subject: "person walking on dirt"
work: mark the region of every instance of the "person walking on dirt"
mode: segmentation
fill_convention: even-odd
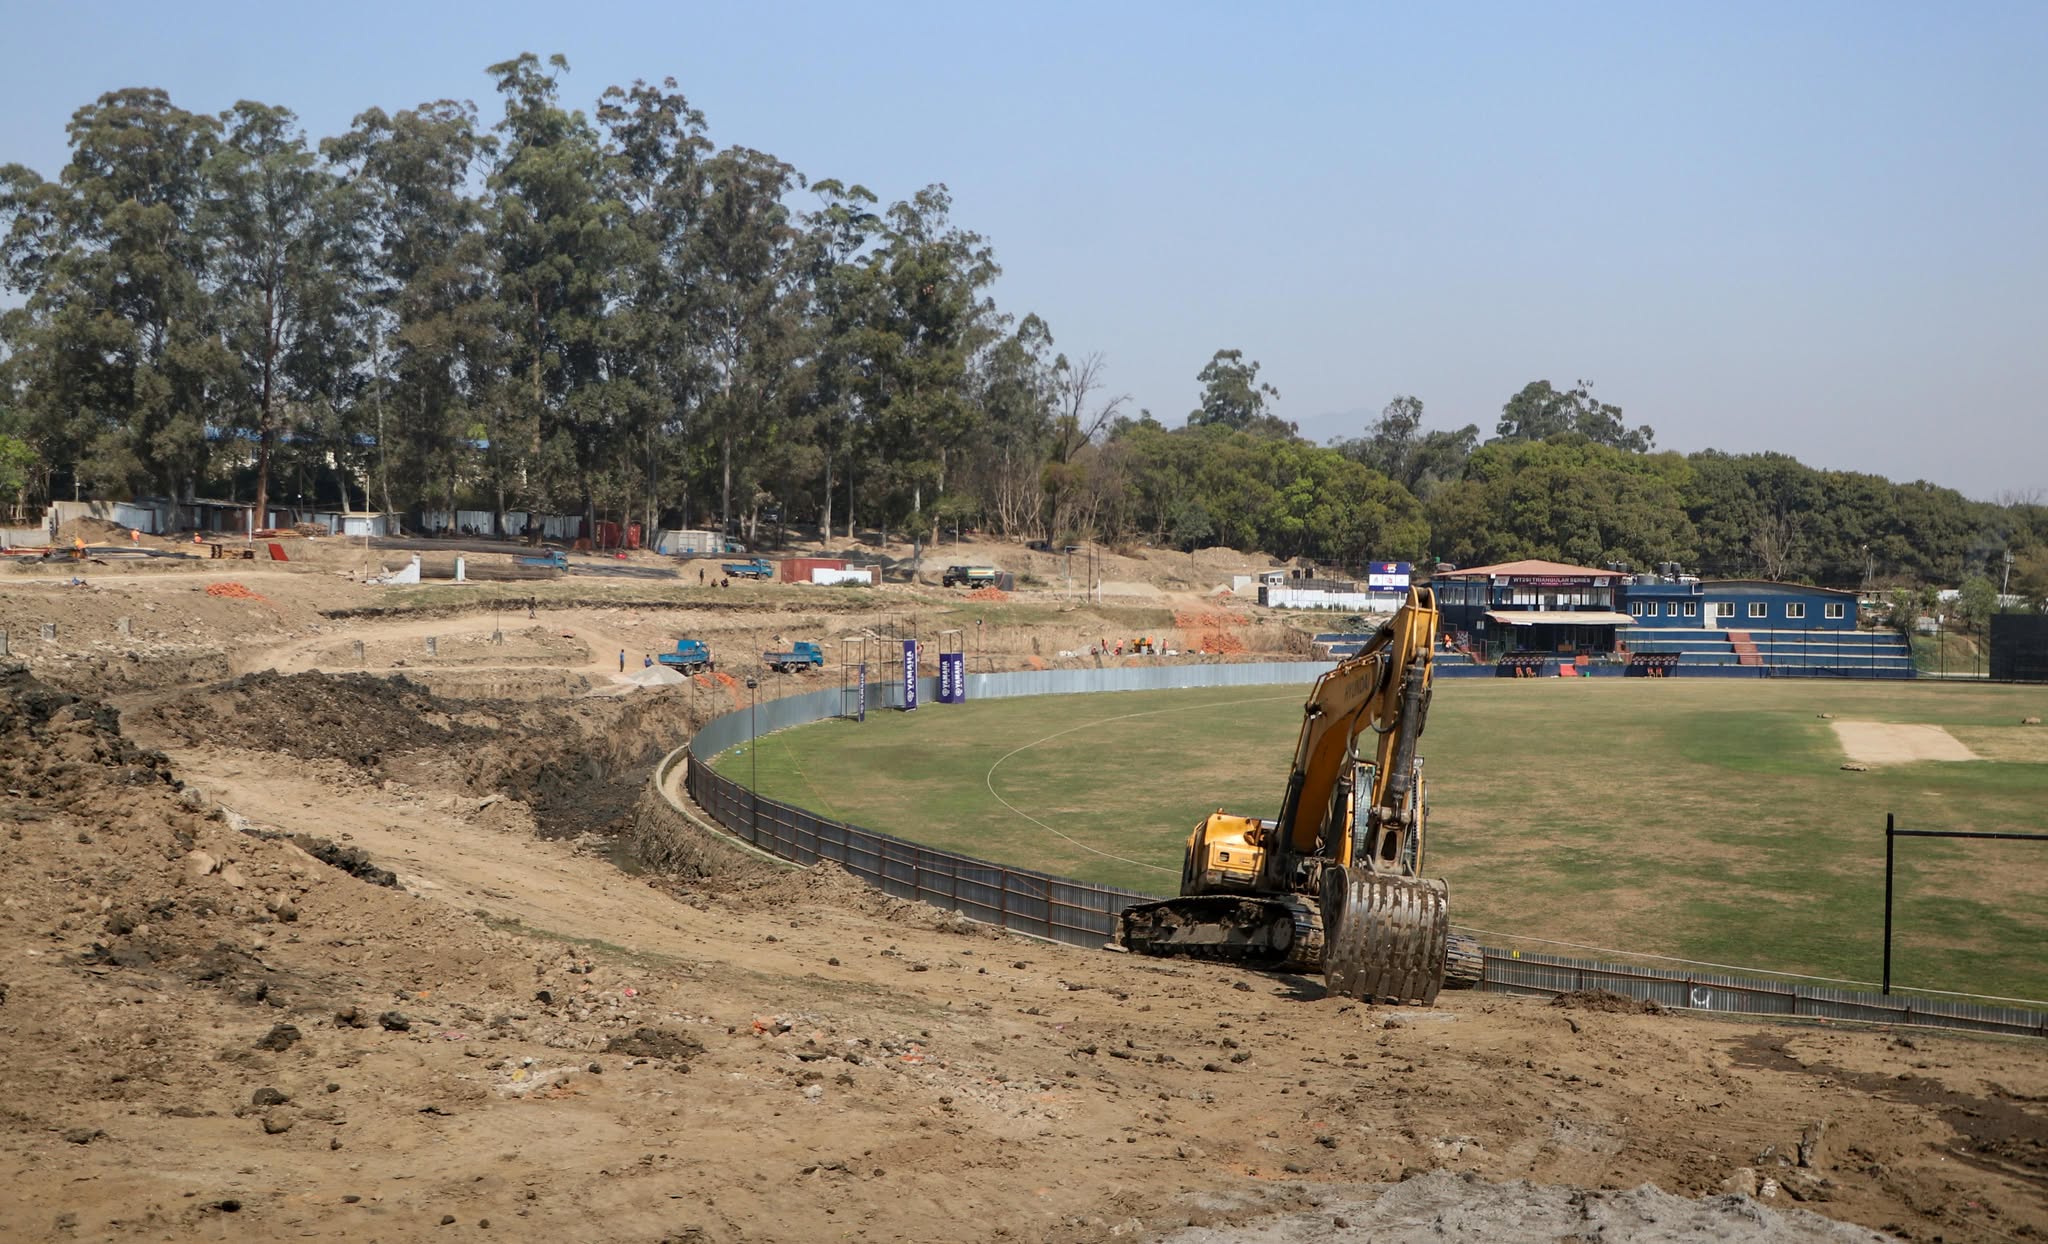
[[[621,649],[618,656],[619,666],[619,671],[622,675],[625,669],[626,657],[625,650]]]
[[[706,577],[706,573],[704,569],[700,567],[699,572],[700,587],[705,584]]]
[[[651,668],[653,661],[651,655],[643,654],[643,668]]]
[[[537,598],[530,596],[528,606],[529,620],[533,620],[536,616],[536,612]]]

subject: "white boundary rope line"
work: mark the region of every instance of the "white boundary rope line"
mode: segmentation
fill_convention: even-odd
[[[841,820],[840,815],[829,799],[812,782],[797,753],[784,736],[787,731],[772,731],[767,735],[759,736],[754,745],[758,749],[764,739],[778,738],[788,760],[804,787],[817,797],[826,813],[834,820]]]
[[[985,775],[985,784],[993,797],[1012,813],[1076,847],[1101,857],[1148,870],[1172,874],[1178,870],[1114,854],[1081,841],[1041,821],[1011,804],[994,788],[993,777],[998,767],[1014,756],[1067,734],[1105,724],[1141,717],[1233,705],[1295,699],[1294,694],[1211,701],[1193,705],[1180,705],[1106,717],[1074,725],[1012,749],[991,764]]]
[[[1481,936],[1570,948],[1596,954],[1651,960],[1713,969],[1741,974],[1751,974],[1858,987],[1873,990],[1881,988],[1878,983],[1797,973],[1769,968],[1719,964],[1645,952],[1606,948],[1512,933],[1459,927],[1465,932]],[[1932,989],[1911,988],[1909,992],[1986,1001],[2009,1002],[2035,1007],[2048,1006],[2043,1000]]]

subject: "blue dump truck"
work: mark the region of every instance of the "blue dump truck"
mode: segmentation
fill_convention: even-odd
[[[696,673],[714,668],[711,651],[704,641],[686,638],[678,640],[674,651],[660,653],[657,659],[661,665],[678,669],[685,673]]]
[[[780,652],[772,651],[764,653],[764,665],[771,670],[786,673],[821,667],[824,663],[824,656],[820,645],[811,641],[795,641],[789,650]]]
[[[560,549],[548,549],[537,555],[520,557],[517,563],[522,566],[541,567],[563,570],[568,569],[568,558]]]
[[[731,578],[762,579],[772,579],[775,575],[775,565],[764,559],[757,558],[746,562],[725,563],[720,567],[724,576]]]

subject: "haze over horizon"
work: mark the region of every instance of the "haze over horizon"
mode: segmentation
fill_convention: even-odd
[[[1812,466],[1928,480],[1982,499],[2048,495],[2048,90],[2048,6],[1732,5],[1693,11],[1586,5],[1551,11],[1501,5],[1430,14],[1301,6],[1259,15],[1222,7],[1049,5],[995,12],[898,5],[851,25],[843,8],[790,4],[770,14],[626,2],[593,15],[515,1],[490,7],[357,5],[344,25],[325,12],[228,3],[156,8],[25,7],[9,20],[17,57],[0,89],[0,160],[59,174],[70,114],[108,89],[160,85],[183,107],[214,113],[245,97],[292,107],[314,138],[340,133],[361,110],[467,97],[496,119],[487,65],[525,51],[568,56],[563,101],[589,111],[605,86],[671,75],[707,117],[713,141],[766,149],[815,178],[860,181],[888,201],[944,181],[959,224],[987,236],[1004,268],[998,306],[1047,319],[1061,351],[1106,355],[1109,389],[1175,427],[1197,403],[1196,374],[1217,348],[1241,348],[1283,395],[1274,409],[1316,442],[1355,434],[1396,393],[1420,395],[1433,428],[1476,423],[1490,436],[1502,403],[1528,380],[1587,381],[1668,449],[1788,452]]]

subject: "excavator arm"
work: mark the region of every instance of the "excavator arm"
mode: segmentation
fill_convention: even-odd
[[[1359,862],[1379,870],[1399,869],[1404,855],[1414,861],[1406,870],[1411,876],[1419,862],[1406,847],[1419,826],[1414,795],[1416,745],[1424,725],[1430,688],[1432,643],[1439,617],[1431,588],[1413,588],[1403,606],[1358,652],[1321,676],[1310,693],[1279,817],[1274,851],[1267,858],[1285,868],[1287,855],[1332,858],[1339,866]],[[1368,772],[1371,784],[1361,800],[1353,797],[1360,759],[1357,741],[1369,731],[1376,736]],[[1351,832],[1353,804],[1368,809],[1368,835],[1361,845]]]

